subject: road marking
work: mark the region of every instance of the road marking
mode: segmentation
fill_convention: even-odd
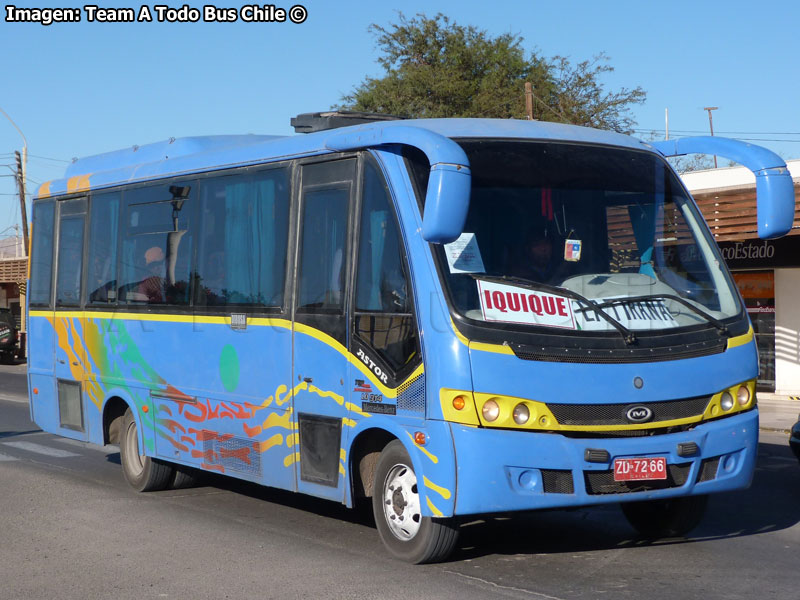
[[[76,457],[81,456],[78,454],[30,442],[19,441],[21,442],[2,442],[3,445],[18,449],[58,458]]]
[[[17,458],[0,453],[0,462],[9,461],[14,461],[18,460]]]
[[[88,450],[97,451],[107,454],[114,454],[119,453],[119,448],[113,445],[99,446],[95,444],[67,438],[55,438],[58,442],[75,446]]]
[[[0,395],[0,400],[5,401],[17,403],[28,404],[29,402],[27,397],[13,397],[2,395]]]

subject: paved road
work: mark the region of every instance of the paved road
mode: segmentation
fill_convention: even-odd
[[[12,365],[0,364],[0,399],[12,400],[27,401],[27,366],[25,362],[16,361],[16,364]]]
[[[333,503],[221,479],[191,490],[136,494],[123,482],[116,447],[101,449],[42,433],[29,421],[26,404],[0,400],[0,598],[404,598],[521,598],[567,600],[606,597],[658,600],[701,597],[707,599],[796,598],[800,583],[797,552],[800,545],[800,467],[790,454],[784,434],[762,432],[755,483],[749,490],[711,498],[708,517],[690,538],[650,543],[636,538],[616,507],[547,512],[477,521],[464,525],[461,544],[451,562],[415,568],[387,558],[369,519]]]

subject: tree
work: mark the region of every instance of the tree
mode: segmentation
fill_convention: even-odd
[[[641,88],[607,91],[601,81],[602,76],[613,71],[605,54],[599,54],[592,59],[574,65],[565,57],[557,56],[547,59],[532,51],[526,56],[521,36],[506,34],[493,37],[473,26],[460,26],[441,13],[430,19],[421,13],[410,19],[399,12],[398,21],[385,28],[373,23],[368,30],[375,36],[380,54],[377,60],[386,73],[380,78],[367,77],[349,94],[342,97],[342,109],[378,112],[418,118],[465,117],[526,118],[524,84],[531,81],[534,89],[534,115],[539,119],[630,132],[634,122],[629,110],[632,105],[644,102],[645,93]]]
[[[713,158],[711,156],[698,154],[690,154],[676,157],[671,157],[667,159],[675,170],[680,174],[702,170],[706,170],[714,168]]]

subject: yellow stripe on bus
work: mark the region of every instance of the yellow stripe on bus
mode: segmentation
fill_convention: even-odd
[[[231,319],[230,315],[222,316],[198,315],[190,314],[183,315],[169,314],[137,313],[102,311],[56,311],[55,316],[60,318],[125,320],[155,322],[230,325]],[[421,375],[425,371],[422,363],[402,382],[395,388],[390,388],[383,384],[373,372],[359,359],[347,350],[338,340],[319,330],[303,324],[295,323],[295,331],[300,334],[307,335],[327,345],[344,356],[387,398],[396,398],[400,388],[407,385]],[[267,318],[253,318],[247,320],[248,326],[269,327],[275,327],[291,330],[293,325],[289,319]],[[54,315],[53,311],[31,310],[28,316],[52,319]]]

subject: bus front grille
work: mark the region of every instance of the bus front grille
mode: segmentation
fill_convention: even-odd
[[[632,406],[640,404],[652,410],[653,415],[649,423],[655,423],[698,416],[703,414],[711,398],[710,395],[690,398],[657,402],[635,403],[593,404],[546,404],[560,425],[631,425],[626,416],[626,411]]]

